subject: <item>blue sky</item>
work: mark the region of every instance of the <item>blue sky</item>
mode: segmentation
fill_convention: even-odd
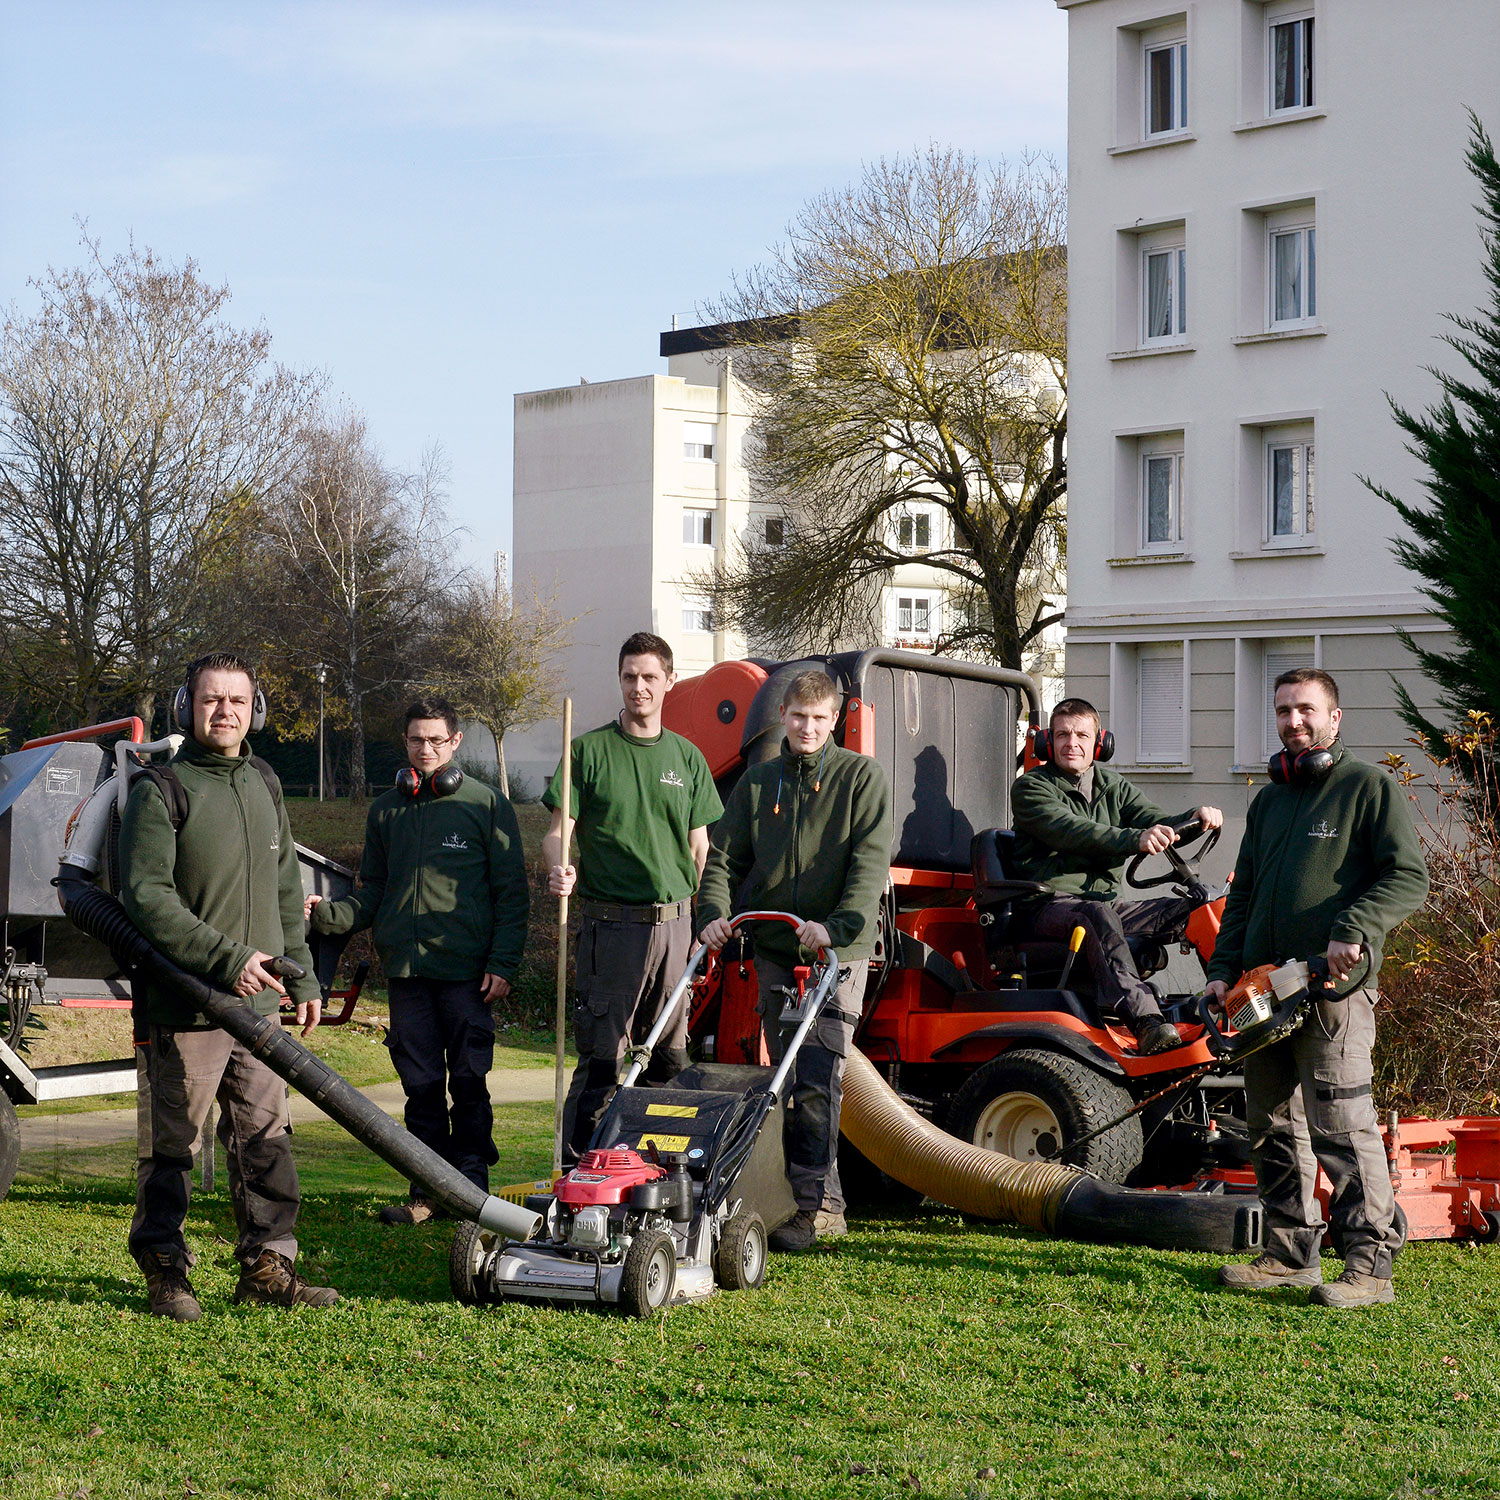
[[[29,306],[28,276],[79,259],[77,217],[113,252],[130,236],[176,260],[191,254],[209,278],[233,288],[232,317],[269,326],[283,362],[325,370],[335,388],[364,411],[391,461],[413,467],[426,444],[440,442],[451,466],[450,506],[474,558],[510,542],[511,402],[514,392],[658,371],[657,334],[760,258],[804,199],[858,175],[861,162],[935,140],[993,158],[1032,147],[1064,156],[1066,22],[1050,0],[928,0],[924,3],[560,4],[79,3],[0,5],[0,301]]]

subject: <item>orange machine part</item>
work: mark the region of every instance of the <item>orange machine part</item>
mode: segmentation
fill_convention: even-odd
[[[1222,920],[1226,897],[1221,897],[1212,903],[1195,908],[1188,917],[1185,934],[1186,940],[1199,954],[1205,962],[1212,958]]]
[[[702,752],[715,779],[725,775],[738,764],[748,708],[767,677],[765,670],[749,661],[735,660],[717,663],[701,676],[680,680],[667,694],[663,710],[663,726],[691,740]]]

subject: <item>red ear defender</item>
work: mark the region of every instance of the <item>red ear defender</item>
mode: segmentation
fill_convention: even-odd
[[[1094,760],[1104,762],[1113,759],[1115,752],[1115,739],[1112,731],[1106,730],[1097,735],[1094,751]]]
[[[1328,775],[1335,763],[1332,751],[1326,747],[1314,746],[1293,755],[1284,749],[1271,757],[1268,763],[1268,777],[1275,784],[1311,784]]]
[[[453,795],[464,782],[464,774],[460,767],[450,762],[436,771],[430,779],[431,788],[434,796],[439,798]]]
[[[395,787],[398,792],[414,798],[419,794],[423,783],[422,774],[413,767],[407,766],[397,771],[395,778]]]

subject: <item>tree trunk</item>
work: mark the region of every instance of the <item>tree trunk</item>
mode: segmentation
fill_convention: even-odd
[[[497,782],[500,793],[508,799],[510,795],[503,737],[504,728],[493,732],[496,746],[497,774]]]
[[[349,797],[352,802],[363,803],[367,798],[368,790],[365,759],[365,737],[362,713],[362,691],[351,687],[348,691],[348,704],[351,718],[350,749]]]
[[[137,695],[132,712],[142,720],[145,740],[150,741],[153,737],[153,723],[155,699],[154,691],[143,690]],[[169,731],[176,726],[168,724]]]

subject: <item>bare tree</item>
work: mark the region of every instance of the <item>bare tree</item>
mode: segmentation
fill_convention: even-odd
[[[493,580],[467,573],[451,595],[438,638],[437,665],[431,676],[432,685],[451,699],[460,713],[488,728],[495,740],[500,790],[510,795],[504,748],[505,734],[539,723],[556,709],[562,680],[554,664],[555,654],[566,647],[574,618],[561,615],[553,600],[534,595],[523,610],[505,586],[498,555]]]
[[[416,665],[450,575],[452,532],[443,506],[445,474],[440,452],[429,449],[418,472],[404,473],[389,467],[371,442],[363,415],[345,410],[308,427],[301,436],[299,461],[289,479],[268,498],[263,511],[262,576],[276,585],[267,592],[269,654],[274,663],[306,673],[319,661],[331,669],[347,712],[351,738],[350,793],[357,801],[366,797],[365,740],[367,701],[374,695],[404,686],[419,675]]]
[[[0,604],[10,650],[7,665],[33,700],[77,720],[128,704],[149,723],[157,693],[172,683],[202,600],[239,567],[255,496],[280,481],[295,451],[294,434],[316,392],[316,380],[271,363],[269,332],[234,328],[225,319],[229,288],[207,284],[191,258],[176,266],[137,246],[107,261],[98,242],[85,238],[87,264],[32,280],[42,306],[32,317],[10,311],[0,335],[0,538],[7,560],[7,587]]]
[[[718,618],[769,648],[795,653],[868,638],[892,569],[915,558],[942,576],[957,608],[941,645],[1016,666],[1060,614],[1053,603],[1064,545],[1066,338],[1065,188],[1056,164],[1042,156],[988,168],[958,151],[936,148],[870,165],[857,184],[810,201],[792,222],[785,243],[706,312],[721,327],[734,375],[748,388],[756,420],[746,456],[756,492],[783,510],[780,545],[746,542],[696,583],[709,594]],[[919,509],[940,518],[923,550],[905,525]]]

